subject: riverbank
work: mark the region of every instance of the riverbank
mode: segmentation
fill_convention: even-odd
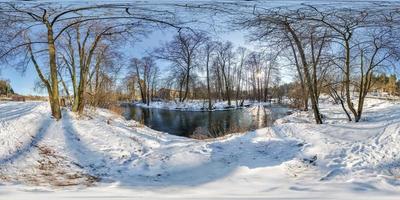
[[[275,126],[240,134],[234,134],[221,138],[203,141],[180,137],[155,131],[132,121],[128,121],[106,110],[87,111],[85,116],[80,118],[67,110],[63,110],[63,118],[57,122],[51,119],[48,103],[30,102],[0,102],[0,196],[5,199],[65,199],[69,198],[82,199],[94,198],[133,199],[192,198],[204,199],[221,198],[272,198],[288,199],[292,198],[375,199],[397,199],[400,194],[400,169],[399,165],[400,143],[400,104],[383,100],[367,99],[363,122],[357,123],[348,123],[339,105],[332,105],[328,100],[321,104],[321,111],[324,115],[326,124],[318,125],[313,123],[311,112],[296,112],[275,122]]]
[[[135,120],[155,130],[175,135],[189,137],[199,139],[214,138],[233,133],[250,131],[269,126],[272,126],[275,120],[289,114],[291,111],[285,106],[278,104],[271,104],[267,106],[261,105],[254,105],[241,109],[215,110],[211,112],[205,112],[189,111],[170,109],[151,108],[134,105],[129,105],[123,106],[124,110],[123,116],[128,120]]]
[[[212,106],[212,110],[208,110],[208,101],[204,100],[189,100],[184,102],[168,101],[156,101],[152,102],[151,101],[149,105],[142,103],[138,102],[134,103],[126,103],[126,105],[134,105],[146,108],[154,108],[170,110],[193,111],[215,111],[228,110],[239,109],[248,107],[256,105],[268,106],[272,104],[274,104],[274,102],[259,102],[246,100],[244,101],[242,106],[238,105],[237,107],[235,101],[231,101],[231,105],[228,104],[228,101],[213,102]],[[240,104],[240,102],[237,103]]]

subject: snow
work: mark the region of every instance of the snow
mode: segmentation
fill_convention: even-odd
[[[149,105],[142,103],[134,103],[134,106],[135,105],[147,108],[155,108],[171,110],[193,111],[203,111],[208,110],[208,101],[198,100],[191,100],[183,102],[173,101],[154,101],[149,103]],[[218,110],[225,110],[232,109],[241,108],[240,106],[236,106],[236,102],[235,101],[231,101],[231,105],[229,107],[228,101],[217,101],[219,102],[214,102],[212,103],[213,111]],[[250,101],[249,100],[245,100],[243,104],[245,106],[254,105],[258,104],[262,105],[266,104],[269,105],[269,103],[265,103],[263,102],[259,103]],[[240,103],[239,101],[238,104]]]
[[[333,105],[328,99],[322,99],[321,110],[325,117],[325,124],[317,125],[313,123],[311,112],[297,112],[276,121],[274,126],[245,133],[237,133],[220,138],[201,141],[172,135],[152,130],[133,121],[128,121],[103,109],[87,110],[84,116],[79,117],[64,108],[62,120],[56,121],[51,118],[48,102],[0,102],[0,199],[86,199],[90,198],[121,199],[133,199],[194,198],[203,199],[218,198],[225,199],[238,198],[289,199],[293,198],[318,199],[324,198],[341,199],[398,199],[400,192],[400,105],[395,102],[369,98],[367,101],[363,121],[356,123],[347,122],[344,114],[339,105]]]

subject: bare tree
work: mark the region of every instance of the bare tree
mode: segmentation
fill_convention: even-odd
[[[218,68],[218,72],[221,73],[223,80],[223,84],[225,88],[225,96],[228,101],[228,106],[231,106],[232,89],[231,78],[232,65],[234,61],[233,60],[234,58],[233,45],[231,42],[227,42],[223,43],[219,42],[217,44],[215,60]]]
[[[294,64],[296,67],[302,90],[309,94],[304,96],[304,100],[305,110],[308,106],[308,98],[310,98],[316,123],[320,124],[322,121],[318,106],[319,97],[322,87],[325,75],[331,65],[330,54],[329,55],[330,48],[336,35],[332,35],[330,28],[320,23],[322,22],[315,19],[318,13],[313,6],[306,6],[294,9],[286,7],[282,8],[266,9],[259,9],[254,11],[252,15],[239,23],[244,26],[252,29],[252,39],[256,41],[264,41],[268,43],[279,43],[282,48],[289,48],[292,53]],[[287,44],[286,47],[282,44]]]
[[[56,41],[65,31],[78,24],[91,21],[109,21],[113,20],[115,24],[131,26],[144,23],[147,24],[160,24],[180,28],[175,24],[176,19],[173,14],[167,11],[160,11],[156,9],[150,9],[129,4],[111,4],[87,6],[81,6],[77,5],[71,6],[43,4],[5,3],[1,3],[1,14],[5,17],[3,21],[10,20],[5,27],[7,33],[13,32],[12,37],[5,49],[0,56],[1,60],[5,61],[7,57],[21,56],[22,60],[25,64],[32,62],[40,79],[46,87],[49,96],[49,100],[53,117],[57,119],[61,119],[61,112],[59,102],[59,90],[58,86],[59,82],[57,66],[57,50]],[[88,62],[83,65],[82,78],[78,87],[77,96],[83,96],[85,88],[86,66],[90,65],[90,59],[86,59]],[[78,110],[83,110],[83,103],[78,104]],[[47,59],[47,64],[40,64],[43,59]],[[49,69],[49,75],[47,75],[43,69]],[[45,34],[45,37],[35,37],[35,35],[43,36],[40,34]],[[43,66],[48,65],[48,67]]]
[[[212,110],[212,100],[211,95],[210,76],[210,66],[213,54],[215,50],[216,46],[214,45],[214,41],[207,39],[203,48],[203,52],[206,59],[205,63],[206,69],[206,75],[207,89],[208,107],[209,110]]]
[[[154,93],[154,91],[156,88],[157,79],[159,70],[155,63],[155,61],[150,57],[144,57],[141,59],[133,58],[131,62],[131,64],[134,69],[133,73],[130,76],[134,75],[137,79],[140,91],[142,102],[148,105],[149,105]]]
[[[361,118],[365,96],[366,96],[371,86],[371,78],[373,73],[378,66],[382,66],[391,57],[389,49],[394,49],[389,45],[394,43],[388,37],[393,26],[387,22],[388,17],[384,15],[391,12],[387,10],[361,8],[357,9],[341,8],[343,9],[320,9],[313,6],[309,6],[316,14],[308,20],[319,22],[321,26],[325,26],[335,33],[333,40],[336,44],[339,44],[344,56],[340,56],[335,61],[335,65],[341,69],[344,74],[343,81],[347,105],[354,117],[354,121],[358,122]],[[356,85],[359,91],[357,108],[353,105],[351,93],[351,85]],[[358,83],[352,83],[351,79],[354,78],[358,71],[360,79]],[[359,64],[356,63],[359,59]],[[359,66],[357,71],[357,66]]]
[[[183,79],[180,80],[179,87],[179,99],[182,103],[187,99],[189,92],[189,87],[191,76],[192,69],[197,66],[195,62],[200,50],[201,45],[205,40],[204,34],[196,32],[191,31],[186,33],[179,31],[179,32],[173,39],[173,40],[165,44],[164,47],[160,48],[155,51],[155,54],[157,58],[166,60],[171,62],[172,66],[179,69],[182,74]],[[183,95],[182,93],[183,87],[185,87],[185,91]]]
[[[91,90],[95,90],[98,88],[99,74],[100,68],[104,61],[112,51],[109,47],[111,43],[116,43],[119,38],[115,36],[128,32],[131,27],[118,25],[108,25],[104,24],[100,25],[92,22],[86,22],[84,23],[79,23],[70,28],[72,30],[66,30],[65,39],[63,38],[59,41],[62,51],[59,51],[60,56],[66,65],[68,69],[74,93],[74,99],[72,109],[75,112],[82,113],[87,102],[87,94],[92,95],[92,99],[95,99],[93,92],[88,94],[88,83]],[[95,81],[94,89],[90,83],[94,75]],[[115,53],[113,56],[117,56]]]
[[[288,36],[288,40],[290,48],[291,52],[292,50],[293,61],[294,59],[294,64],[298,74],[299,81],[301,88],[303,94],[307,94],[308,95],[303,95],[303,103],[304,107],[303,110],[308,111],[308,103],[309,97],[306,84],[304,78],[304,74],[302,70],[301,66],[298,59],[298,55],[295,47],[293,43]]]
[[[236,106],[243,106],[244,101],[243,96],[241,93],[242,86],[243,82],[243,77],[242,73],[243,73],[246,60],[248,55],[247,51],[244,47],[240,47],[237,49],[238,59],[238,63],[236,69],[237,82],[236,89]],[[240,103],[238,103],[238,100],[240,100]]]
[[[261,101],[262,97],[262,83],[261,79],[263,76],[262,72],[264,68],[263,65],[264,63],[262,59],[263,59],[262,53],[258,52],[251,52],[248,57],[247,61],[246,62],[247,67],[250,72],[250,78],[253,91],[253,98],[259,100],[257,101]]]

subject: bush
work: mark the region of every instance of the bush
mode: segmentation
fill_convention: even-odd
[[[9,82],[9,81],[4,80],[0,80],[0,95],[5,95],[14,94],[13,88],[12,90],[10,83]]]
[[[122,116],[124,112],[124,109],[122,107],[115,105],[110,105],[109,107],[108,105],[108,110],[109,110],[114,113]]]

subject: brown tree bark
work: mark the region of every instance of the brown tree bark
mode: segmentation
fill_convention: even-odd
[[[284,23],[287,29],[291,35],[297,47],[302,63],[303,67],[303,71],[306,79],[306,83],[308,87],[308,91],[310,98],[313,110],[315,120],[317,124],[323,124],[320,113],[318,106],[318,101],[316,96],[315,95],[314,87],[313,86],[311,77],[309,71],[308,65],[303,47],[299,38],[295,31],[292,28],[289,23]]]
[[[211,95],[210,80],[209,65],[211,53],[210,50],[211,52],[211,48],[207,43],[206,52],[206,70],[207,86],[207,90],[208,106],[208,110],[212,110],[212,104]]]
[[[47,23],[46,21],[46,26],[48,30],[47,36],[48,40],[48,46],[49,60],[50,70],[51,88],[52,86],[51,95],[51,104],[52,116],[57,120],[61,119],[61,112],[59,98],[58,81],[58,77],[56,59],[56,50],[54,40],[53,32],[53,28],[48,21]]]

